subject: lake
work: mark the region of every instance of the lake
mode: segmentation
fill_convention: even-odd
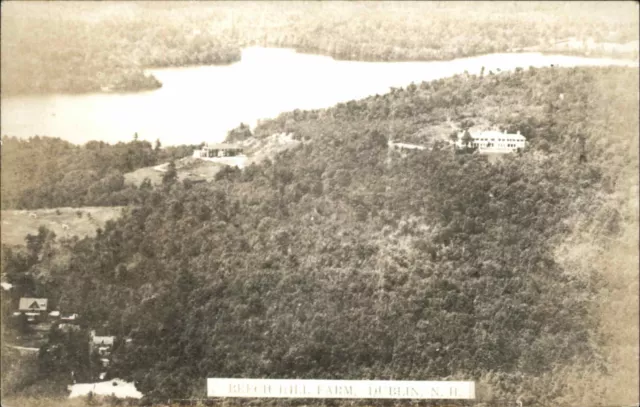
[[[110,142],[129,141],[137,131],[141,140],[154,141],[159,138],[162,145],[193,144],[223,140],[227,131],[243,122],[254,126],[258,119],[275,117],[280,113],[296,109],[306,110],[329,107],[338,103],[388,92],[390,87],[404,87],[410,84],[447,77],[467,71],[472,74],[478,74],[484,65],[486,72],[553,65],[562,67],[615,65],[638,67],[638,62],[601,58],[591,58],[533,53],[494,54],[446,61],[422,62],[375,62],[337,61],[330,57],[298,53],[293,50],[254,47],[243,49],[241,62],[223,66],[206,66],[147,70],[163,82],[163,87],[157,90],[133,93],[105,93],[70,95],[56,94],[5,97],[1,99],[1,134],[27,138],[36,135],[58,137],[80,145],[92,139]]]

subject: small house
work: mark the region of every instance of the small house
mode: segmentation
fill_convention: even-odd
[[[48,300],[45,298],[32,298],[24,297],[19,299],[19,311],[24,312],[45,312],[47,309]]]
[[[96,336],[95,331],[91,331],[91,340],[90,345],[92,349],[97,349],[99,355],[104,357],[109,355],[112,349],[114,344],[115,338],[114,336]]]
[[[46,315],[48,300],[45,298],[36,298],[24,297],[19,299],[19,306],[18,310],[26,316],[28,322],[39,322]]]
[[[58,329],[63,332],[76,332],[80,330],[80,328],[78,325],[72,324],[62,323],[58,325]]]
[[[92,341],[93,345],[98,346],[106,346],[108,347],[113,346],[115,336],[92,336]]]

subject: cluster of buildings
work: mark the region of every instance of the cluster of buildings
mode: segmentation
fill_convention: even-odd
[[[58,310],[48,311],[49,303],[48,298],[19,297],[18,310],[13,313],[13,317],[26,317],[27,323],[35,325],[36,329],[46,328],[45,332],[49,330],[51,324],[58,323],[58,328],[67,331],[80,329],[78,314],[63,315]],[[74,384],[67,386],[71,392],[70,398],[82,396],[86,396],[90,393],[97,395],[114,396],[124,398],[141,398],[142,394],[136,390],[135,385],[115,378],[104,382],[76,384],[74,378]],[[93,329],[90,333],[89,344],[90,351],[98,353],[103,369],[109,365],[116,338],[115,336],[98,336]],[[10,291],[12,287],[11,283],[2,282],[1,287],[3,291]],[[105,380],[106,370],[99,375],[100,380]],[[130,343],[132,339],[126,339],[124,343]]]
[[[13,313],[13,317],[18,317],[25,316],[27,323],[31,324],[50,323],[58,322],[58,328],[65,331],[79,330],[79,315],[75,313],[69,314],[61,314],[58,310],[48,311],[48,298],[39,298],[23,297],[19,299],[18,311]],[[96,350],[100,356],[104,368],[108,365],[110,356],[115,342],[115,336],[99,336],[95,335],[95,331],[90,331],[90,347],[91,351]]]
[[[15,317],[25,316],[28,323],[36,324],[41,322],[62,321],[69,323],[75,322],[78,318],[78,314],[62,314],[56,310],[48,312],[48,299],[44,298],[38,298],[24,297],[19,299],[18,310],[12,314]]]

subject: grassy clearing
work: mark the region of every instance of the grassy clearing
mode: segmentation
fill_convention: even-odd
[[[95,236],[97,228],[101,227],[109,220],[119,216],[124,207],[90,207],[70,208],[61,208],[30,210],[2,210],[1,215],[2,220],[1,239],[3,244],[12,245],[23,244],[27,234],[36,234],[39,227],[43,226],[51,230],[59,237],[68,238],[74,236],[82,237],[87,236]]]
[[[146,167],[124,174],[125,182],[127,184],[138,186],[143,182],[145,178],[149,179],[153,185],[160,185],[162,182],[162,173],[154,169],[154,165],[149,167]]]
[[[292,138],[291,135],[279,134],[273,134],[272,136],[261,138],[251,138],[242,142],[238,143],[244,147],[248,157],[244,161],[244,166],[252,164],[257,164],[267,159],[274,159],[277,154],[287,149],[297,146],[300,142]],[[226,164],[202,160],[191,157],[186,157],[175,161],[179,182],[187,179],[204,181],[209,182],[214,180],[216,175]],[[153,185],[162,185],[163,171],[159,170],[167,167],[168,162],[162,165],[145,167],[124,175],[125,179],[125,183],[138,186],[143,182],[145,178],[149,179]],[[234,160],[227,160],[232,163]]]
[[[175,161],[179,182],[186,179],[210,181],[214,179],[216,173],[220,171],[225,166],[222,164],[201,160],[190,157],[186,157]],[[141,168],[135,171],[125,174],[125,183],[138,186],[143,182],[145,178],[149,179],[153,185],[162,185],[163,172],[156,169],[158,167],[166,167],[166,163],[162,166],[153,166]]]

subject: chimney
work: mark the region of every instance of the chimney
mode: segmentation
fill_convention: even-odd
[[[517,134],[518,135],[520,135],[520,131],[518,129]]]

